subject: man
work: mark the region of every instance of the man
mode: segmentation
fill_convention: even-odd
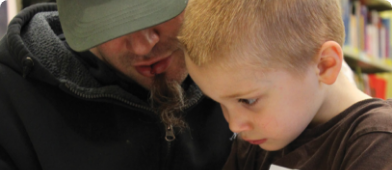
[[[188,2],[181,0],[57,0],[57,4],[40,4],[25,9],[10,23],[7,34],[0,42],[0,170],[62,170],[113,169],[117,170],[142,169],[172,169],[176,170],[193,169],[221,169],[230,151],[232,134],[223,118],[219,105],[204,96],[188,76],[184,63],[183,52],[179,49],[176,37],[183,19],[182,12]]]

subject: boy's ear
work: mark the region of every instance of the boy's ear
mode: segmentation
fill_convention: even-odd
[[[343,61],[343,54],[341,46],[337,43],[333,41],[328,41],[323,44],[318,54],[317,61],[318,76],[320,81],[324,83],[329,85],[333,84],[336,80],[340,72],[342,63]]]

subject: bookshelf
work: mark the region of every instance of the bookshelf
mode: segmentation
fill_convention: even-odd
[[[347,63],[355,73],[355,78],[357,86],[366,93],[372,96],[385,99],[388,98],[392,98],[392,6],[387,0],[341,0],[343,12],[343,19],[345,26],[346,37],[343,52]]]
[[[353,49],[349,47],[344,47],[343,49],[345,60],[352,70],[356,70],[358,66],[360,69],[361,67],[362,73],[372,74],[377,73],[389,72],[392,72],[392,67],[385,64],[385,62],[376,59],[372,59],[365,53],[358,50]]]
[[[358,49],[358,45],[354,45],[350,44],[345,44],[343,49],[345,60],[350,67],[355,70],[359,67],[362,71],[362,73],[373,73],[392,72],[392,66],[386,64],[385,60],[378,57],[375,57],[367,53],[362,49]],[[392,10],[392,6],[388,1],[384,0],[352,0],[351,3],[355,3],[355,1],[360,2],[362,5],[367,7],[367,12],[375,10],[380,12],[381,11]],[[361,38],[355,38],[354,41],[361,41]],[[349,27],[353,25],[348,26],[345,22],[345,27]],[[362,30],[356,30],[355,32],[364,31]],[[349,6],[350,10],[353,7]],[[352,34],[347,32],[346,32],[346,34]],[[342,10],[348,10],[347,8]],[[353,36],[351,35],[345,35],[348,36]],[[345,39],[349,42],[350,40]],[[347,23],[350,24],[352,23]]]

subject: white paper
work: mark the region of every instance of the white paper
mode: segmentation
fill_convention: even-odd
[[[273,164],[271,165],[269,170],[299,170],[297,169],[291,169],[279,166]]]

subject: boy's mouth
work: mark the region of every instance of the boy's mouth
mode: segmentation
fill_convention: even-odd
[[[244,140],[250,143],[251,144],[255,145],[259,145],[264,143],[268,140],[266,139],[262,139],[258,140]]]

